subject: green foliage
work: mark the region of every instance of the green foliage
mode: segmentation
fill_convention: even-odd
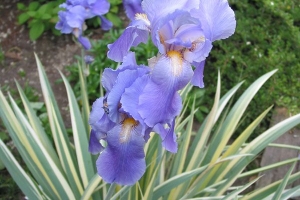
[[[299,79],[300,67],[300,32],[299,28],[300,20],[300,8],[298,0],[287,0],[283,1],[279,0],[256,1],[245,0],[241,1],[233,0],[229,0],[229,3],[235,11],[237,22],[237,26],[235,34],[228,39],[214,42],[214,47],[206,63],[204,77],[206,95],[204,100],[209,108],[212,103],[211,98],[214,93],[214,85],[217,74],[217,68],[220,68],[223,82],[222,91],[226,91],[230,88],[232,83],[237,83],[242,80],[246,80],[244,86],[245,88],[249,85],[261,74],[276,68],[280,71],[267,83],[266,87],[261,90],[248,109],[248,115],[244,120],[241,129],[243,129],[247,123],[254,119],[259,110],[265,109],[271,103],[288,108],[291,114],[299,113],[300,109],[299,104],[299,93],[300,83]],[[257,133],[264,131],[269,125],[271,113],[262,124],[257,130]],[[238,91],[237,95],[241,95]]]
[[[198,130],[193,131],[194,123],[194,113],[198,112],[195,102],[195,98],[191,99],[189,94],[192,88],[189,84],[181,93],[184,103],[184,109],[188,106],[188,102],[192,101],[191,113],[187,115],[183,112],[177,117],[175,130],[178,134],[178,152],[174,154],[168,153],[162,148],[160,136],[152,134],[145,146],[147,168],[143,177],[134,186],[124,186],[108,185],[97,175],[95,167],[95,158],[87,151],[88,147],[89,126],[88,125],[89,107],[86,78],[82,66],[78,65],[79,78],[81,93],[81,106],[78,105],[77,100],[67,79],[61,75],[66,88],[72,125],[72,141],[68,137],[66,129],[44,69],[37,59],[38,71],[54,143],[48,138],[32,106],[21,88],[18,84],[18,89],[24,108],[23,112],[11,96],[7,100],[0,90],[0,116],[29,171],[24,169],[11,153],[5,144],[0,139],[0,156],[7,169],[22,191],[30,199],[148,199],[186,199],[190,198],[205,199],[263,199],[271,196],[292,197],[299,196],[300,188],[283,189],[288,185],[300,178],[300,172],[292,173],[292,168],[282,180],[248,193],[241,193],[258,179],[253,180],[243,186],[231,187],[237,179],[256,174],[272,168],[297,162],[299,158],[293,158],[283,162],[275,163],[265,167],[246,172],[243,171],[257,155],[274,140],[295,126],[300,123],[300,114],[287,119],[267,130],[251,142],[244,144],[270,110],[271,106],[263,112],[243,130],[242,134],[229,145],[227,145],[241,120],[250,102],[261,87],[276,71],[270,72],[262,76],[249,86],[238,99],[231,108],[225,109],[243,83],[237,85],[220,98],[220,93],[221,84],[219,75],[213,107]],[[282,148],[293,148],[300,149],[294,146],[282,146]]]
[[[58,11],[61,9],[58,7],[63,1],[64,0],[49,1],[45,2],[45,1],[38,0],[40,1],[33,1],[28,5],[26,7],[26,5],[22,3],[18,3],[17,6],[21,13],[18,17],[18,22],[19,24],[23,24],[27,23],[30,30],[29,31],[29,35],[31,40],[35,40],[39,38],[43,32],[50,30],[53,32],[51,33],[58,35],[59,33],[54,27],[56,23],[58,20],[58,15],[57,17]]]

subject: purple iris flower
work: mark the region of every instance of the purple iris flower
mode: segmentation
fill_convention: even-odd
[[[134,53],[130,53],[124,58],[124,62],[115,70],[108,68],[104,70],[102,78],[102,84],[106,91],[106,95],[96,100],[93,104],[89,122],[92,128],[90,138],[89,151],[94,154],[100,153],[99,157],[96,163],[98,173],[107,183],[117,183],[123,185],[131,185],[138,181],[144,173],[146,168],[144,146],[150,136],[150,132],[154,129],[159,133],[162,139],[162,145],[169,151],[175,153],[177,150],[176,136],[174,130],[175,122],[175,118],[179,113],[181,109],[181,99],[176,90],[167,90],[165,86],[160,89],[162,84],[157,76],[150,74],[150,68],[142,65],[137,65],[134,57]],[[173,87],[182,88],[182,83],[175,82]],[[157,72],[153,70],[154,75]],[[104,143],[108,145],[101,145]]]
[[[136,14],[138,13],[142,13],[143,11],[141,5],[142,0],[123,0],[123,4],[125,9],[125,12],[128,18],[132,20],[134,20]]]
[[[146,42],[150,33],[152,41],[159,49],[159,53],[168,57],[168,52],[178,52],[183,61],[189,63],[189,68],[193,64],[196,69],[192,78],[192,84],[200,87],[204,87],[203,78],[203,73],[204,61],[209,54],[212,48],[212,42],[216,40],[225,39],[234,33],[236,24],[235,18],[233,10],[229,6],[227,0],[180,0],[175,3],[170,0],[163,1],[161,0],[144,0],[142,3],[143,13],[136,14],[135,18],[116,42],[109,45],[108,57],[116,61],[122,61],[123,57],[126,56],[130,48],[137,45],[142,42]],[[164,66],[171,69],[174,66]]]
[[[65,8],[65,10],[58,13],[59,17],[59,21],[56,25],[56,29],[60,30],[63,33],[67,34],[71,33],[75,36],[85,49],[90,49],[91,45],[89,39],[83,36],[83,32],[85,27],[84,21],[87,19],[97,16],[101,19],[101,28],[104,30],[108,30],[112,27],[112,23],[106,19],[103,15],[109,11],[110,5],[107,0],[67,0],[67,2],[60,5],[60,7]]]

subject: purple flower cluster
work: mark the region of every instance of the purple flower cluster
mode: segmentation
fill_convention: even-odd
[[[227,0],[180,0],[175,3],[170,0],[143,0],[142,5],[142,13],[137,13],[131,23],[115,43],[108,45],[109,50],[108,57],[122,63],[116,70],[105,69],[102,79],[102,84],[106,91],[106,95],[96,100],[93,105],[90,117],[90,124],[92,128],[90,139],[90,152],[95,153],[101,152],[96,163],[99,175],[108,183],[117,183],[123,185],[132,185],[141,178],[145,171],[146,167],[143,148],[149,137],[151,131],[158,133],[162,140],[162,146],[167,150],[173,153],[177,152],[176,135],[174,131],[176,117],[180,113],[182,106],[182,101],[178,91],[182,89],[190,82],[194,85],[204,87],[203,76],[204,62],[211,49],[213,41],[226,38],[234,33],[236,24],[234,13],[228,4]],[[158,55],[148,60],[148,66],[137,65],[134,53],[129,51],[131,47],[147,41],[149,35],[159,51]],[[102,146],[103,141],[107,144]]]
[[[103,15],[109,11],[110,5],[107,0],[67,0],[66,3],[61,4],[60,7],[66,9],[63,11],[59,11],[58,16],[59,14],[59,20],[55,28],[61,31],[61,33],[67,34],[71,33],[75,36],[85,49],[90,49],[91,45],[88,38],[83,36],[83,32],[85,28],[85,20],[98,16],[101,20],[101,28],[104,30],[108,30],[112,27],[112,23],[106,19]]]

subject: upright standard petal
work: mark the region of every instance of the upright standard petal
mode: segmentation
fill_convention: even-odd
[[[123,94],[126,88],[130,87],[138,77],[140,77],[149,72],[147,68],[137,68],[133,70],[126,70],[122,72],[120,72],[112,89],[108,94],[107,97],[107,101],[109,112],[109,116],[111,120],[117,123],[120,119],[119,110],[121,107],[120,101]]]
[[[175,3],[174,0],[144,0],[142,3],[142,7],[148,17],[149,20],[154,24],[158,22],[162,18],[169,14],[174,12],[176,10],[181,10],[188,11],[194,8],[198,8],[199,6],[199,0],[177,0]]]
[[[230,8],[227,0],[201,0],[200,5],[198,10],[194,10],[192,11],[192,15],[200,20],[204,31],[206,32],[206,37],[213,42],[213,41],[227,38],[233,34],[235,30],[236,26],[235,14],[234,13],[232,9]]]
[[[146,167],[144,150],[144,146],[145,142],[143,133],[141,133],[141,126],[132,118],[126,118],[117,126],[107,133],[107,146],[104,151],[100,154],[98,159],[96,163],[98,174],[102,177],[105,182],[112,183],[116,183],[122,185],[133,185],[141,178],[145,171]]]
[[[107,56],[111,59],[117,62],[122,62],[124,57],[128,54],[129,51],[132,46],[137,46],[140,42],[146,43],[148,39],[148,31],[140,29],[136,27],[129,27],[125,29],[125,30],[119,38],[113,43],[108,45],[109,50]]]

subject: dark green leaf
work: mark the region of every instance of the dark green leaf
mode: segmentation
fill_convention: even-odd
[[[17,3],[17,6],[18,10],[25,10],[26,6],[22,3]]]
[[[35,11],[28,11],[27,14],[31,17],[35,17],[37,14],[37,12]]]
[[[44,31],[44,24],[41,22],[37,21],[36,23],[32,24],[31,29],[30,27],[29,35],[31,40],[35,40],[39,38]]]
[[[29,11],[33,11],[37,10],[40,5],[40,3],[35,1],[33,2],[31,2],[28,7]]]
[[[22,13],[22,14],[18,16],[18,22],[19,24],[23,24],[31,17],[26,13]]]

